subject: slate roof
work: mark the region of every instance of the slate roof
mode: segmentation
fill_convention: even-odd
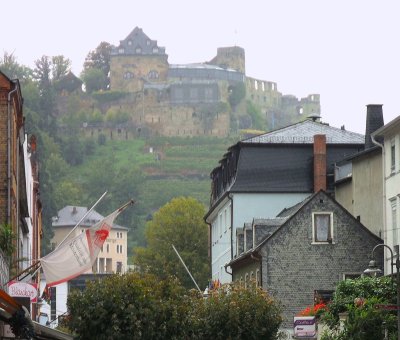
[[[66,206],[58,211],[58,215],[55,217],[53,217],[52,227],[58,227],[71,226],[71,227],[75,226],[88,211],[87,207],[73,206]],[[86,227],[90,227],[104,218],[105,217],[93,210],[92,210],[79,225]],[[117,229],[128,230],[128,228],[120,226],[114,223],[113,225],[113,229]]]
[[[230,189],[233,192],[285,192],[298,193],[313,192],[314,185],[313,172],[313,146],[309,144],[264,144],[260,145],[248,144],[242,144],[236,169],[236,178]],[[328,174],[334,174],[334,164],[339,161],[358,152],[357,146],[351,145],[345,145],[333,144],[327,146],[327,170]],[[327,182],[329,191],[334,188],[328,186],[331,184]]]
[[[287,218],[288,217],[277,217],[275,218],[254,218],[253,221],[253,225],[272,226],[279,226],[286,222]]]
[[[123,40],[120,41],[120,45],[116,48],[113,48],[112,53],[114,55],[118,54],[127,55],[165,55],[165,47],[159,47],[156,40],[152,40],[145,34],[141,28],[135,27],[133,31]],[[119,52],[120,48],[124,50],[123,54]],[[140,48],[140,52],[136,51]]]
[[[326,144],[365,144],[365,139],[364,135],[333,127],[326,124],[310,120],[306,120],[280,129],[243,140],[242,143],[258,143],[289,144],[313,144],[313,135],[322,134],[326,135]]]

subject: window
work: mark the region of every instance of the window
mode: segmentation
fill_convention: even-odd
[[[135,51],[137,54],[141,54],[142,50],[141,47],[137,47],[135,50]]]
[[[256,284],[257,286],[261,286],[261,282],[260,271],[258,268],[256,271]]]
[[[222,214],[220,214],[219,217],[219,232],[221,238],[222,236],[222,229],[223,231],[222,224]]]
[[[116,272],[118,273],[122,273],[122,262],[117,262],[116,265]]]
[[[332,225],[333,215],[332,213],[312,213],[313,236],[313,242],[318,243],[332,243],[333,237]]]
[[[123,76],[124,79],[130,79],[134,78],[134,74],[133,73],[128,71],[129,72],[125,72]]]
[[[343,280],[351,279],[353,279],[351,280],[356,279],[361,277],[361,273],[343,273]]]
[[[227,210],[225,207],[224,214],[224,219],[225,233],[227,232],[227,223],[228,225],[227,220]]]
[[[395,147],[395,140],[393,140],[395,139],[391,140],[391,148],[390,153],[391,157],[390,162],[391,160],[391,165],[390,170],[391,168],[391,173],[394,173],[395,171],[395,152],[396,154]]]
[[[155,70],[151,70],[150,72],[149,70],[148,77],[150,79],[158,79],[159,77],[159,73]]]

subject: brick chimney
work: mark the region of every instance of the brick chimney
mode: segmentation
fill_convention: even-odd
[[[371,135],[371,134],[384,125],[383,112],[382,108],[383,104],[368,104],[367,107],[366,128],[365,137],[365,149],[368,149],[376,145],[372,142]],[[378,142],[382,142],[382,140],[378,136],[377,140]]]
[[[314,153],[314,192],[317,192],[322,189],[322,190],[326,191],[326,135],[314,135],[314,143],[313,147]]]

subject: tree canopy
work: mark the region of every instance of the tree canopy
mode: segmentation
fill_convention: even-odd
[[[114,275],[100,281],[88,283],[84,291],[75,290],[70,293],[67,304],[69,314],[66,325],[75,335],[76,339],[189,339],[197,340],[208,339],[222,340],[229,339],[260,339],[271,340],[276,339],[279,326],[282,320],[279,306],[262,288],[253,286],[246,288],[234,285],[225,286],[218,290],[214,291],[206,298],[194,290],[186,290],[175,277],[171,277],[161,280],[154,275],[133,273],[120,276]]]
[[[154,215],[153,219],[146,224],[145,235],[147,246],[146,248],[136,248],[135,252],[134,263],[140,267],[142,271],[149,272],[154,274],[161,278],[165,278],[169,275],[176,275],[186,288],[195,288],[194,284],[171,246],[174,245],[201,289],[205,288],[209,277],[210,277],[208,261],[208,239],[207,226],[203,219],[205,212],[205,207],[198,201],[193,198],[187,197],[179,197],[173,199],[168,203],[159,209]]]
[[[107,42],[101,42],[98,47],[94,50],[90,51],[87,56],[84,63],[84,67],[83,76],[85,83],[90,79],[93,83],[93,79],[94,77],[97,81],[101,81],[101,83],[95,83],[101,87],[96,90],[107,90],[109,83],[110,61],[110,56],[112,48],[112,45]],[[93,70],[95,69],[101,71],[102,76],[98,73],[89,72],[89,70]],[[84,84],[87,86],[89,84]]]

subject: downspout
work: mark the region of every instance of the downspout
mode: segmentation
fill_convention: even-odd
[[[386,225],[386,197],[385,176],[385,150],[384,145],[375,140],[375,136],[371,134],[371,139],[374,144],[378,146],[382,149],[382,181],[383,189],[382,187],[383,201],[383,224],[384,244],[387,244],[387,240]]]
[[[7,137],[7,198],[8,202],[7,207],[7,224],[11,223],[10,218],[11,220],[11,158],[11,104],[11,97],[13,93],[17,91],[17,86],[15,86],[15,88],[8,93],[7,113],[8,115],[7,120],[8,118]]]

